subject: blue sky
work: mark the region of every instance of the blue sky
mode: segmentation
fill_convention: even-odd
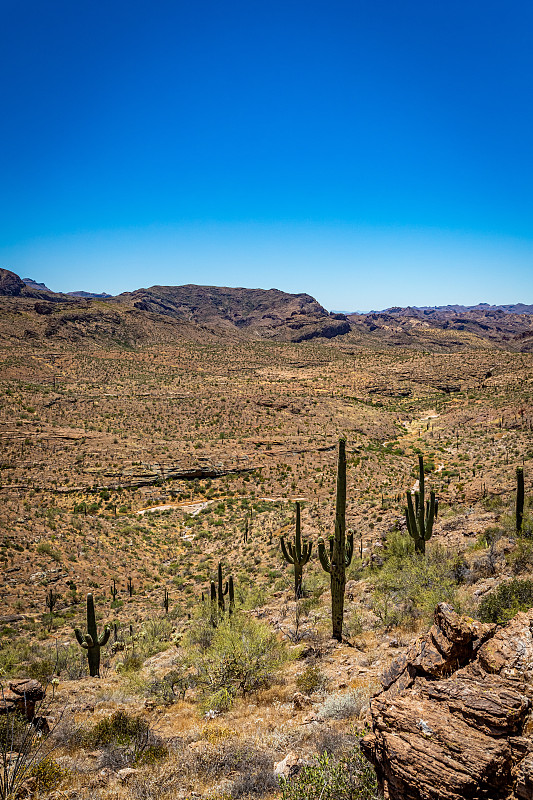
[[[82,4],[64,0],[3,0],[0,49],[2,125],[0,131],[0,265],[60,290],[122,291],[155,284],[192,283],[258,287],[310,292],[328,308],[366,310],[390,305],[533,301],[533,6],[530,2],[373,0],[182,2],[178,0],[111,0]]]

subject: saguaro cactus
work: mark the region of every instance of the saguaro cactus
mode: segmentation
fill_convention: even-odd
[[[75,635],[81,647],[87,650],[87,654],[90,674],[91,677],[99,677],[100,657],[100,649],[107,644],[110,634],[110,630],[109,626],[105,626],[104,631],[100,637],[98,637],[95,615],[94,602],[92,592],[87,595],[87,633],[83,635],[79,628],[75,628]]]
[[[301,536],[300,503],[296,502],[296,527],[294,545],[291,541],[286,543],[283,536],[280,541],[282,552],[284,557],[287,562],[294,565],[295,593],[295,599],[297,600],[301,597],[302,591],[302,585],[303,567],[310,559],[312,548],[312,543],[302,545]]]
[[[52,588],[46,593],[46,606],[48,607],[50,615],[49,618],[49,630],[51,630],[53,621],[53,612],[58,600],[60,595],[54,592]]]
[[[234,591],[234,587],[233,576],[229,576],[228,583],[228,588],[229,606],[228,610],[230,616],[233,613],[235,605]]]
[[[113,579],[113,582],[110,588],[110,592],[112,597],[112,601],[115,603],[118,592],[115,579]]]
[[[165,614],[168,614],[169,606],[169,593],[167,588],[165,588],[164,591],[163,603],[163,607],[165,611]]]
[[[346,508],[346,439],[339,439],[336,504],[335,533],[329,540],[329,555],[328,553],[323,538],[319,539],[318,546],[319,559],[324,570],[330,574],[330,579],[332,602],[332,636],[340,642],[342,638],[345,584],[346,580],[345,573],[346,567],[350,565],[353,553],[353,533],[346,534],[345,512]]]
[[[517,467],[516,470],[517,487],[516,494],[516,529],[517,533],[520,533],[522,529],[524,505],[524,472],[522,467]]]
[[[433,530],[433,524],[437,514],[437,504],[434,491],[430,491],[430,499],[425,502],[425,489],[423,455],[419,455],[419,491],[415,493],[415,503],[413,507],[412,492],[407,491],[407,505],[405,509],[406,522],[409,535],[414,539],[415,547],[415,551],[420,554],[424,554],[426,542],[431,538]]]
[[[220,561],[218,565],[217,576],[217,601],[220,614],[225,614],[225,605],[224,596],[228,594],[229,590],[229,585],[227,581],[225,585],[223,585],[222,570],[222,565]]]
[[[214,581],[210,581],[210,620],[213,627],[217,627],[217,594],[216,585]]]
[[[224,598],[227,594],[229,603],[228,610],[230,615],[233,613],[235,605],[233,576],[229,576],[228,580],[224,586],[222,575],[222,565],[219,561],[217,573],[217,582],[212,580],[210,583],[210,596],[211,622],[215,628],[219,618],[224,616],[226,609]]]

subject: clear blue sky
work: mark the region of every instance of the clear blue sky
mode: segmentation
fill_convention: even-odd
[[[390,305],[533,301],[533,5],[530,0],[364,0],[245,0],[149,0],[109,0],[87,4],[63,0],[3,0],[0,39],[0,265],[60,290],[124,291],[148,285],[193,283],[271,288],[309,292],[328,308],[366,310]]]

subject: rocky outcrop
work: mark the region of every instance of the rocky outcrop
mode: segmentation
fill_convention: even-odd
[[[457,614],[448,604],[437,606],[433,628],[392,664],[382,678],[383,690],[371,700],[371,731],[363,740],[363,750],[375,767],[385,796],[392,800],[533,800],[533,742],[528,725],[533,694],[533,610],[519,614],[504,628],[483,624]]]
[[[39,681],[31,679],[23,679],[9,684],[9,690],[0,690],[0,714],[7,714],[15,711],[22,714],[29,720],[34,720],[36,704],[42,701],[45,695],[45,690]]]
[[[22,291],[26,286],[19,276],[7,269],[0,268],[0,295],[5,296],[16,296],[20,295]]]

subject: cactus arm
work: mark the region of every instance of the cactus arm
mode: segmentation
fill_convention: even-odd
[[[411,492],[407,492],[406,520],[408,531],[412,538],[416,540],[418,537],[418,529],[414,506]]]
[[[353,540],[354,538],[353,531],[347,534],[346,550],[345,555],[345,565],[348,566],[351,564],[353,554],[354,544]]]
[[[310,543],[305,545],[304,546],[302,554],[302,566],[309,562],[312,550],[312,543]]]
[[[427,541],[431,538],[432,532],[435,513],[435,494],[432,490],[430,493],[430,498],[428,506],[428,510],[426,523],[426,527],[424,535],[424,539]]]
[[[80,629],[79,628],[75,628],[75,635],[77,640],[81,647],[87,649],[89,645],[87,643]]]
[[[320,538],[318,542],[318,551],[319,559],[324,570],[329,573],[331,568],[330,560],[327,553],[325,544],[323,538]]]
[[[109,639],[111,631],[109,627],[110,626],[106,626],[103,633],[102,634],[99,638],[98,641],[98,645],[102,647],[106,645]]]
[[[291,564],[294,564],[294,559],[291,557],[290,553],[287,549],[284,538],[282,536],[280,542],[281,543],[281,547],[283,555],[286,561]],[[290,543],[288,543],[289,545],[289,549],[290,547]]]

